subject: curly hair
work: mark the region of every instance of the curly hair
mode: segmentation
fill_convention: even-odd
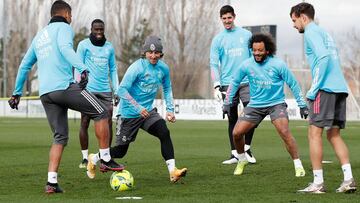
[[[248,45],[251,50],[254,43],[258,43],[263,42],[265,46],[266,51],[270,52],[267,54],[271,56],[272,56],[276,54],[276,44],[275,44],[273,39],[269,34],[257,33],[251,37],[249,41],[249,45]]]
[[[300,3],[292,7],[290,13],[290,18],[294,12],[295,17],[299,18],[300,14],[304,14],[310,18],[310,19],[314,19],[315,13],[314,7],[310,4],[305,2],[301,3]]]

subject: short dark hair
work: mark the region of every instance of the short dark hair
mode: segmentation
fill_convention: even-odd
[[[93,24],[98,23],[100,23],[104,25],[106,24],[100,19],[96,19],[92,21],[91,26],[92,28],[93,26]]]
[[[220,17],[223,17],[221,16],[227,13],[231,13],[234,17],[235,15],[235,13],[233,7],[229,5],[227,5],[223,6],[220,10]]]
[[[273,39],[271,35],[262,33],[256,33],[250,38],[249,43],[249,47],[251,50],[254,43],[258,43],[263,42],[265,46],[266,51],[270,52],[267,54],[271,56],[275,55],[276,51],[276,44],[275,44]]]
[[[51,16],[53,16],[59,13],[59,12],[64,10],[71,11],[71,6],[69,4],[62,0],[58,0],[54,2],[51,7]]]
[[[315,15],[315,11],[313,6],[311,4],[305,2],[301,3],[300,3],[292,7],[290,13],[290,18],[294,12],[295,17],[299,18],[300,14],[304,14],[309,17],[309,18],[313,20]]]

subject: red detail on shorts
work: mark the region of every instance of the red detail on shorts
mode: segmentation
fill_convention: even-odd
[[[320,93],[319,91],[314,102],[313,107],[314,114],[319,114],[320,112]]]

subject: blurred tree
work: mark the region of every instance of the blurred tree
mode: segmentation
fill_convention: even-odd
[[[166,43],[166,48],[165,59],[173,69],[172,76],[174,96],[177,98],[191,98],[195,97],[200,98],[209,97],[212,87],[210,84],[209,56],[211,40],[219,30],[217,26],[219,22],[218,11],[222,2],[215,0],[210,0],[204,1],[198,0],[194,1],[184,0],[159,0],[160,9],[162,13],[158,12],[160,23],[156,21],[153,25],[155,30],[158,30],[160,34],[164,36]]]
[[[33,22],[37,22],[39,14],[37,11],[38,7],[44,2],[42,1],[36,1],[18,0],[16,1],[6,0],[3,2],[4,10],[4,15],[9,16],[5,22],[4,20],[4,27],[6,27],[6,33],[7,39],[5,44],[6,48],[6,53],[5,57],[7,66],[7,81],[6,96],[11,96],[14,86],[18,68],[22,59],[25,54],[27,49],[30,45],[31,41],[35,34],[38,28],[37,24],[34,26]],[[31,94],[31,83],[36,77],[36,69],[33,69],[28,76],[30,83],[26,84],[24,91],[27,94]]]
[[[359,30],[353,29],[341,35],[341,37],[342,37],[338,44],[341,46],[339,46],[339,50],[342,60],[342,65],[345,76],[354,96],[359,104],[360,102],[360,47],[360,41]]]
[[[0,94],[2,94],[4,90],[3,91],[4,86],[3,81],[4,83],[3,79],[4,81],[3,75],[4,71],[3,56],[3,46],[4,46],[3,42],[3,38],[0,38]]]
[[[139,23],[137,23],[134,34],[130,39],[129,41],[125,42],[119,56],[118,55],[118,60],[119,60],[123,63],[126,68],[130,66],[133,62],[139,58],[141,53],[141,48],[144,42],[146,37],[152,33],[152,29],[150,28],[149,27],[149,22],[145,19],[141,19]]]
[[[75,52],[77,49],[77,45],[78,47],[79,42],[88,37],[88,29],[85,27],[81,27],[83,28],[80,28],[78,32],[75,33],[77,34],[75,34],[73,42]]]

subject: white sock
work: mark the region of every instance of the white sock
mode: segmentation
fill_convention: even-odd
[[[111,158],[110,153],[110,149],[108,148],[104,149],[99,149],[100,154],[100,158],[106,162],[110,161]]]
[[[48,182],[51,183],[56,184],[57,182],[57,172],[48,172]]]
[[[347,181],[353,178],[351,167],[350,163],[346,164],[345,164],[341,166],[344,176],[344,181]]]
[[[92,155],[92,160],[88,160],[90,161],[94,164],[96,165],[96,163],[100,160],[99,153],[96,153],[93,157]]]
[[[239,161],[247,161],[245,154],[246,153],[242,153],[238,155],[238,157]]]
[[[88,159],[88,149],[84,150],[81,150],[83,158],[84,159]]]
[[[293,161],[295,169],[298,168],[303,168],[303,167],[302,163],[300,159],[294,159]]]
[[[238,158],[238,155],[237,150],[231,150],[231,154],[235,157]]]
[[[324,182],[323,175],[323,170],[321,169],[317,170],[313,170],[314,180],[313,182],[316,184],[322,184]]]
[[[250,145],[245,144],[244,147],[245,152],[246,151],[250,149]]]
[[[169,172],[170,174],[173,170],[174,172],[175,166],[175,159],[170,159],[165,161]]]

